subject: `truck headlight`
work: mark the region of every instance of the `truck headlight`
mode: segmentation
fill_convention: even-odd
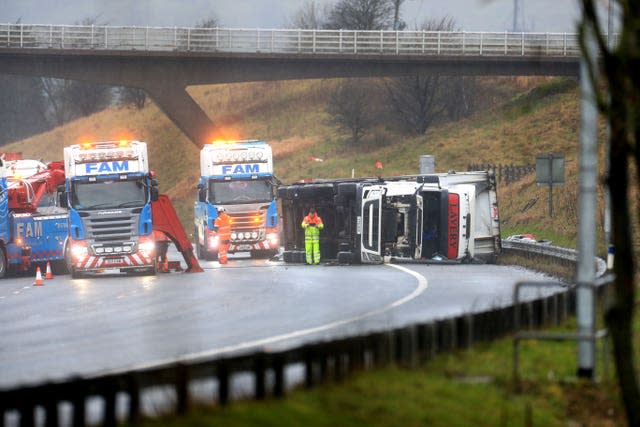
[[[277,233],[268,233],[267,235],[267,239],[269,243],[269,244],[273,249],[273,247],[277,247],[279,244],[279,237]]]
[[[146,238],[142,238],[141,236],[138,246],[138,250],[144,254],[145,256],[150,257],[155,253],[155,243],[152,239]]]
[[[85,241],[75,241],[71,243],[70,251],[72,257],[75,261],[76,260],[82,259],[88,255],[88,247]]]

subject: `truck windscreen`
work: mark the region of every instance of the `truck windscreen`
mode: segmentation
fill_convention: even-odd
[[[215,204],[251,203],[262,202],[269,202],[273,198],[271,185],[269,181],[263,180],[246,180],[216,181],[211,180],[209,184],[209,202]]]
[[[136,180],[108,180],[93,182],[75,182],[72,186],[71,203],[73,208],[81,210],[123,208],[126,207],[139,207],[144,205],[147,201],[147,192],[145,184],[141,178]]]

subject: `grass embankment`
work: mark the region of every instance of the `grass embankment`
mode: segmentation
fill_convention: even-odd
[[[442,354],[413,370],[392,367],[356,374],[338,384],[331,383],[306,391],[300,390],[290,393],[285,400],[269,399],[261,402],[245,401],[233,402],[226,407],[198,406],[187,418],[171,416],[144,422],[148,426],[203,426],[207,425],[240,426],[428,426],[436,427],[467,426],[481,427],[532,426],[624,426],[624,418],[610,369],[609,379],[603,379],[596,383],[575,380],[576,350],[575,343],[523,342],[521,346],[521,392],[516,392],[511,378],[512,356],[511,340],[504,339],[490,344],[476,344],[473,350]],[[603,367],[601,363],[597,366],[598,373],[602,375]],[[568,323],[567,327],[575,329],[575,325]]]
[[[383,161],[385,175],[417,173],[419,154],[435,155],[437,171],[466,170],[467,164],[532,164],[537,153],[564,153],[567,161],[565,186],[554,189],[554,217],[548,216],[548,189],[536,186],[533,174],[510,186],[500,182],[498,190],[503,235],[531,232],[560,246],[576,247],[579,107],[576,84],[563,79],[495,78],[482,80],[479,89],[483,107],[471,117],[455,123],[439,123],[421,137],[401,136],[381,127],[374,130],[359,144],[348,143],[327,124],[325,105],[337,80],[325,80],[222,85],[190,88],[191,93],[216,123],[225,125],[230,137],[266,139],[274,146],[276,175],[285,183],[304,178],[326,178],[376,175],[375,161]],[[576,352],[574,343],[525,342],[522,347],[522,372],[525,377],[525,394],[513,394],[510,382],[511,366],[510,340],[503,340],[490,345],[477,346],[472,351],[441,355],[415,371],[391,368],[356,375],[339,385],[329,385],[307,392],[295,392],[283,401],[237,402],[223,409],[206,409],[186,419],[160,419],[162,425],[348,425],[526,426],[529,412],[534,425],[557,426],[588,425],[621,425],[620,410],[614,387],[608,381],[595,386],[574,381]],[[199,165],[198,149],[150,102],[142,111],[119,106],[3,148],[7,151],[22,151],[27,155],[52,161],[62,158],[62,147],[87,139],[136,138],[149,142],[151,167],[158,172],[161,190],[171,196],[188,233],[192,227],[192,210]],[[599,215],[597,233],[601,233],[603,216]],[[310,156],[322,158],[322,162],[309,161]]]
[[[266,139],[274,148],[275,174],[285,183],[306,178],[328,178],[358,176],[374,176],[378,172],[373,165],[379,160],[384,164],[383,175],[417,173],[420,154],[435,155],[437,171],[466,170],[468,164],[486,163],[501,164],[532,164],[539,152],[562,152],[567,157],[567,185],[554,191],[554,209],[558,214],[550,219],[547,214],[547,190],[534,185],[533,174],[514,186],[499,185],[499,197],[504,235],[528,231],[561,244],[575,241],[578,107],[576,86],[571,81],[542,78],[487,78],[478,85],[478,98],[483,100],[477,114],[458,122],[439,124],[421,136],[399,135],[381,126],[373,130],[358,144],[349,143],[329,125],[325,107],[337,80],[292,81],[193,87],[189,91],[217,124],[221,124],[230,137]],[[115,107],[75,121],[46,133],[6,146],[6,151],[21,151],[26,155],[50,161],[62,159],[62,147],[88,139],[114,139],[126,137],[148,141],[151,167],[157,171],[161,190],[171,197],[187,232],[192,232],[193,204],[199,172],[199,151],[152,102],[142,110],[126,107]],[[310,161],[311,156],[322,158],[322,162]]]

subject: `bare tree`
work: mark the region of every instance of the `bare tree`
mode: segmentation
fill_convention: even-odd
[[[119,93],[120,97],[119,102],[121,104],[132,104],[139,110],[143,109],[145,105],[147,98],[147,94],[145,90],[137,88],[125,87],[119,88]]]
[[[618,0],[613,3],[621,8],[620,35],[616,45],[612,47],[604,36],[594,0],[582,0],[583,16],[580,31],[582,49],[590,64],[599,63],[602,69],[601,75],[609,91],[605,94],[597,90],[602,87],[594,69],[590,69],[591,82],[596,93],[599,108],[606,118],[610,129],[608,175],[606,182],[610,192],[612,212],[612,240],[616,250],[614,269],[615,277],[613,301],[606,311],[605,318],[612,339],[616,372],[629,426],[640,426],[640,389],[634,359],[633,336],[633,319],[636,302],[636,285],[634,275],[636,269],[633,242],[637,240],[632,225],[629,201],[629,178],[634,176],[631,169],[640,170],[640,75],[638,68],[640,61],[640,44],[638,40],[640,25],[640,2],[633,0]],[[587,39],[589,33],[595,34],[598,58],[592,58]],[[636,184],[640,184],[639,174],[635,174]]]
[[[413,76],[384,79],[393,115],[402,128],[410,130],[417,135],[424,134],[433,122],[445,111],[445,107],[439,98],[440,76],[435,76],[418,74]]]
[[[290,26],[294,28],[307,29],[320,29],[326,26],[328,10],[327,4],[322,9],[315,0],[307,0],[293,15]]]
[[[348,79],[343,82],[332,95],[328,104],[327,109],[331,122],[342,130],[350,133],[351,142],[356,143],[360,141],[367,131],[375,122],[376,112],[371,101],[371,88],[366,81],[355,79]]]
[[[393,116],[400,127],[418,135],[422,134],[437,120],[445,114],[451,119],[455,120],[469,115],[474,104],[475,82],[474,78],[464,78],[460,76],[443,76],[419,73],[411,76],[390,78],[384,79]],[[456,27],[452,18],[446,17],[438,20],[433,19],[425,21],[420,29],[427,31],[451,31]]]
[[[218,18],[214,16],[210,16],[210,17],[205,18],[198,22],[195,26],[197,28],[215,28],[219,26],[219,22]]]
[[[0,75],[0,97],[4,100],[0,105],[0,144],[21,139],[50,128],[45,116],[46,103],[43,95],[41,82],[40,78],[6,75]]]
[[[366,30],[382,30],[392,28],[394,16],[394,6],[392,2],[388,0],[340,0],[330,11],[326,28],[331,29]]]
[[[400,19],[400,10],[402,3],[406,0],[391,0],[394,9],[393,28],[394,30],[399,31],[397,30],[402,30],[406,27],[406,23]]]

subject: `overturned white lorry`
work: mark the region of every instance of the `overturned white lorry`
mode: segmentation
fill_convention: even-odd
[[[494,262],[501,251],[501,245],[495,175],[486,171],[431,174],[381,178],[325,180],[281,186],[278,191],[282,209],[284,246],[283,258],[285,262],[304,262],[304,232],[299,225],[311,206],[315,206],[325,225],[319,242],[323,261],[334,260],[341,264],[364,263],[381,263],[391,259],[430,262]]]

